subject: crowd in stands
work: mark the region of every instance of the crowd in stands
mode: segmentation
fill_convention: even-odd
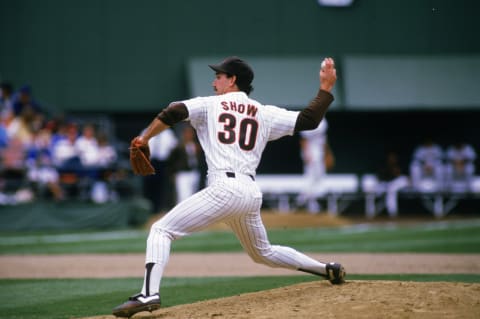
[[[72,199],[88,200],[97,203],[101,203],[135,195],[135,191],[128,163],[128,152],[121,155],[110,141],[111,135],[98,124],[80,119],[66,119],[61,116],[49,114],[34,98],[31,87],[26,84],[15,91],[10,83],[3,82],[0,87],[0,205],[9,205],[28,202],[38,199],[61,201]],[[185,125],[177,135],[172,129],[150,140],[151,159],[156,171],[155,175],[143,177],[142,193],[145,198],[151,202],[154,213],[165,209],[193,193],[201,186],[200,170],[205,170],[203,156],[194,132],[190,126]]]
[[[15,91],[10,83],[2,83],[0,94],[0,205],[28,202],[36,198],[50,198],[59,202],[74,197],[82,197],[98,202],[109,201],[121,187],[111,188],[112,185],[119,186],[126,175],[118,166],[118,155],[116,149],[109,141],[109,135],[91,123],[80,123],[74,120],[67,120],[59,116],[51,117],[34,98],[30,86],[26,85]]]

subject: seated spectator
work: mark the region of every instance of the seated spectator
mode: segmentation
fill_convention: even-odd
[[[7,123],[8,123],[12,120],[14,116],[13,105],[13,87],[11,83],[6,82],[2,82],[0,85],[0,122]]]
[[[75,147],[80,159],[80,162],[83,168],[82,176],[84,179],[85,184],[84,186],[88,191],[90,199],[97,203],[103,203],[109,200],[109,191],[107,183],[103,179],[104,169],[100,167],[100,162],[99,151],[95,128],[93,124],[85,124],[82,129],[82,134],[77,139],[75,143]]]
[[[14,122],[19,122],[22,128],[24,128],[30,132],[38,130],[43,126],[44,119],[44,115],[42,110],[39,104],[33,99],[30,86],[25,85],[15,94],[13,103],[14,119],[10,125],[15,128]],[[23,141],[24,143],[28,143],[27,138],[24,136]]]
[[[34,138],[28,150],[27,156],[28,178],[39,197],[51,196],[56,200],[61,200],[65,197],[59,181],[59,175],[53,164],[51,149],[51,139],[52,133],[49,127],[47,126],[35,133]]]
[[[122,182],[118,180],[121,176],[116,173],[116,161],[118,157],[116,150],[108,141],[108,137],[105,132],[99,132],[96,137],[97,143],[97,150],[96,152],[97,158],[95,166],[98,171],[98,175],[92,186],[91,194],[91,198],[95,203],[102,203],[114,199],[118,196],[117,186]]]
[[[76,138],[75,145],[76,151],[80,159],[82,165],[87,168],[97,168],[99,159],[98,152],[98,145],[97,140],[95,135],[96,133],[95,127],[91,124],[87,124],[83,126],[81,135]]]
[[[446,182],[447,186],[450,190],[461,191],[469,191],[472,178],[474,177],[475,169],[476,152],[472,146],[467,143],[459,141],[447,149],[446,158]]]
[[[110,144],[108,138],[107,134],[104,132],[99,132],[97,136],[97,156],[98,158],[97,165],[102,168],[111,168],[115,166],[116,161],[118,157],[117,152],[113,145]]]
[[[80,157],[75,146],[76,141],[78,137],[78,129],[76,124],[69,124],[64,137],[58,139],[53,146],[52,154],[53,162],[56,167],[61,170],[77,170],[81,169]]]
[[[48,122],[44,125],[52,132],[51,141],[51,148],[53,149],[58,141],[65,139],[67,137],[67,133],[71,124],[66,122],[63,118],[64,117],[57,117],[46,121]]]
[[[83,186],[80,184],[83,172],[83,167],[75,145],[78,135],[78,128],[76,124],[72,123],[66,128],[66,136],[59,137],[52,146],[52,161],[59,174],[60,183],[64,189],[65,192],[68,197],[79,197]]]
[[[39,196],[42,197],[47,196],[52,196],[55,200],[59,201],[64,199],[64,193],[59,181],[59,174],[53,165],[51,159],[51,155],[44,151],[37,154],[34,165],[30,166],[28,172],[28,178],[31,183]]]
[[[25,162],[25,148],[20,139],[16,138],[11,138],[6,148],[2,149],[0,152],[0,191],[2,200],[0,204],[13,204],[31,201],[33,198],[33,194],[29,187],[26,177],[27,168]]]
[[[42,110],[38,102],[33,98],[31,86],[29,85],[23,85],[19,90],[14,97],[13,106],[14,116],[18,116],[27,110],[35,114],[41,114]]]
[[[422,144],[415,149],[410,167],[410,172],[412,184],[413,187],[422,192],[432,192],[441,191],[443,187],[444,166],[443,162],[444,154],[442,148],[430,138],[426,138]]]
[[[2,122],[0,122],[0,149],[4,148],[7,146],[8,142],[8,136],[6,128]]]
[[[20,115],[14,117],[6,124],[6,128],[7,134],[10,138],[14,138],[19,140],[23,145],[27,145],[31,142],[32,138],[32,126],[31,124],[33,119],[32,114],[28,112],[25,112]]]

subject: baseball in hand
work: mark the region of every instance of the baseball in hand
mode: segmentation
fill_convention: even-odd
[[[321,69],[324,69],[326,65],[326,60],[323,60],[321,64]]]

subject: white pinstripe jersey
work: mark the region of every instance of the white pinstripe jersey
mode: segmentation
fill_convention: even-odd
[[[221,95],[195,98],[183,101],[187,108],[189,113],[188,119],[196,130],[199,141],[205,153],[209,172],[220,171],[230,171],[254,176],[260,161],[262,153],[268,141],[274,140],[287,135],[293,135],[295,125],[299,112],[291,111],[271,105],[263,105],[256,101],[251,99],[243,92],[232,92]]]

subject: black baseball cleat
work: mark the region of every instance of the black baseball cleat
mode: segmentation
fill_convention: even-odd
[[[114,308],[112,312],[114,316],[121,317],[129,317],[136,313],[143,311],[147,311],[151,312],[152,311],[160,308],[161,303],[159,293],[151,296],[145,296],[141,294],[137,294],[130,297],[128,301]]]
[[[328,280],[333,284],[342,284],[346,281],[344,279],[346,275],[346,271],[342,265],[338,263],[331,262],[326,265],[327,280]]]

